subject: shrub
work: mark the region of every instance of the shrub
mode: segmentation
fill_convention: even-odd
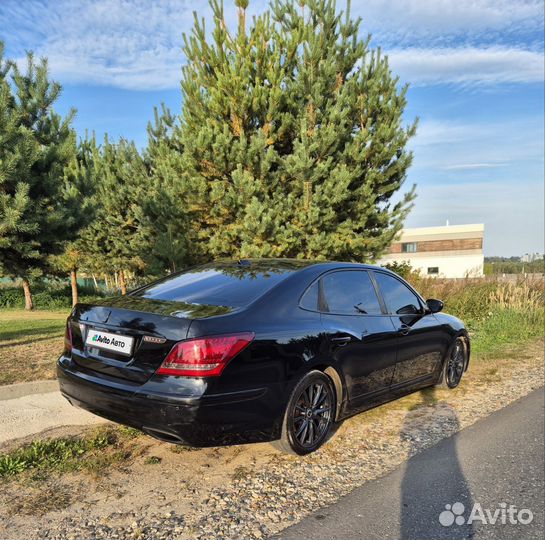
[[[494,309],[509,309],[526,312],[539,310],[543,311],[544,293],[544,285],[542,280],[522,278],[514,282],[507,282],[503,280],[494,278],[470,278],[459,280],[451,280],[436,278],[422,278],[416,277],[410,281],[426,298],[439,298],[445,303],[445,311],[465,320],[483,321]]]
[[[526,340],[542,336],[545,324],[544,295],[544,282],[539,279],[522,277],[516,281],[510,282],[497,278],[450,280],[434,278],[418,278],[411,280],[414,286],[427,298],[433,297],[443,300],[445,304],[445,311],[463,320],[471,334],[473,352],[480,354],[493,352],[510,343],[521,343]]]
[[[403,261],[401,262],[395,261],[388,263],[384,264],[383,267],[397,274],[401,277],[406,280],[410,280],[413,278],[417,278],[418,274],[412,267],[408,261]]]
[[[48,309],[53,310],[70,309],[72,303],[72,299],[70,286],[54,282],[42,282],[32,283],[33,300],[36,309]],[[22,288],[10,283],[0,285],[0,309],[23,309],[25,304],[24,299],[24,294]],[[78,286],[80,303],[91,303],[105,296],[103,292],[96,291],[93,287]]]

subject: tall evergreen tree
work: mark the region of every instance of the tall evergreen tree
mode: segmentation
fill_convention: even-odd
[[[91,224],[95,218],[97,200],[95,196],[95,189],[99,182],[99,173],[96,160],[99,156],[94,133],[91,137],[87,137],[79,142],[76,155],[69,165],[65,168],[65,190],[63,199],[66,205],[73,205],[69,209],[78,221],[79,233],[77,239],[65,241],[63,252],[50,258],[52,269],[64,276],[69,274],[72,296],[72,306],[78,302],[78,293],[77,276],[78,270],[88,258],[80,236],[85,236],[85,228]]]
[[[182,172],[182,154],[183,148],[180,144],[179,125],[178,120],[163,103],[161,113],[155,108],[154,123],[148,123],[148,146],[145,153],[145,159],[149,174],[147,195],[143,203],[143,217],[141,225],[148,242],[154,247],[144,257],[152,274],[161,274],[167,271],[175,271],[189,262],[190,252],[187,242],[188,220],[188,210],[185,204],[187,188]]]
[[[69,202],[70,192],[67,188],[64,170],[73,158],[75,151],[75,134],[70,125],[75,111],[63,118],[52,109],[61,91],[61,85],[48,79],[47,60],[35,61],[31,52],[27,56],[27,67],[24,73],[13,63],[3,60],[3,45],[0,45],[0,272],[5,275],[21,278],[23,282],[26,309],[33,309],[30,287],[30,279],[43,273],[48,267],[49,257],[62,251],[65,240],[73,237],[77,231],[77,218],[73,210],[76,205]]]
[[[387,247],[401,227],[412,203],[414,187],[395,205],[390,200],[401,187],[412,158],[405,146],[415,131],[415,123],[404,127],[402,119],[407,90],[391,72],[385,56],[369,47],[369,39],[360,40],[360,20],[351,19],[348,5],[345,13],[337,12],[334,0],[274,0],[269,11],[246,24],[247,0],[235,0],[239,8],[238,29],[233,35],[226,26],[222,3],[211,1],[215,24],[209,41],[204,22],[196,18],[191,36],[184,36],[187,61],[182,78],[183,109],[179,143],[183,146],[181,176],[189,222],[194,229],[188,233],[203,249],[201,256],[283,256],[353,260],[372,260]]]
[[[126,294],[126,271],[141,271],[145,266],[143,256],[149,249],[141,226],[142,218],[142,206],[147,196],[146,189],[146,170],[144,162],[134,144],[122,139],[116,144],[110,143],[106,138],[101,148],[95,150],[96,175],[97,181],[95,196],[96,211],[94,221],[83,231],[81,243],[87,257],[94,258],[103,271],[117,271],[119,276],[119,284],[122,294]]]

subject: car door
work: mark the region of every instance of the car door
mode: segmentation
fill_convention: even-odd
[[[388,389],[395,371],[397,333],[390,317],[386,315],[377,295],[375,287],[368,272],[363,270],[341,270],[331,272],[323,276],[320,281],[320,299],[322,323],[328,335],[331,353],[344,377],[349,401],[352,407],[357,407],[359,401],[371,395]]]
[[[399,336],[396,367],[392,381],[392,387],[430,378],[435,376],[448,347],[449,339],[433,314],[429,313],[416,293],[402,281],[393,275],[378,271],[374,271],[373,275],[386,307]]]

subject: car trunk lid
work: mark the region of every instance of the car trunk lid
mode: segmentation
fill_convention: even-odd
[[[223,306],[208,306],[124,296],[110,299],[92,305],[86,304],[77,304],[69,320],[72,339],[72,360],[84,370],[90,370],[108,377],[126,379],[141,385],[148,380],[160,365],[175,343],[186,339],[191,322],[195,319],[228,313],[230,309]]]

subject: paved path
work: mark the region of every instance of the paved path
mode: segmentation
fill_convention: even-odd
[[[299,523],[281,532],[277,539],[420,539],[510,539],[543,538],[544,516],[544,392],[541,388],[416,456],[389,474],[358,488],[335,504],[318,511]],[[501,514],[495,526],[475,521],[471,524],[444,526],[439,522],[439,516],[447,504],[452,505],[457,502],[462,503],[466,509],[461,517],[467,519],[475,502],[494,512],[502,503],[513,504],[519,509],[530,509],[535,516],[529,525],[501,524]],[[446,513],[445,518],[454,516]]]
[[[106,422],[105,420],[85,411],[71,406],[60,393],[56,381],[44,381],[35,383],[24,383],[0,387],[0,445],[8,441],[39,433],[52,428],[75,425],[87,425]]]

